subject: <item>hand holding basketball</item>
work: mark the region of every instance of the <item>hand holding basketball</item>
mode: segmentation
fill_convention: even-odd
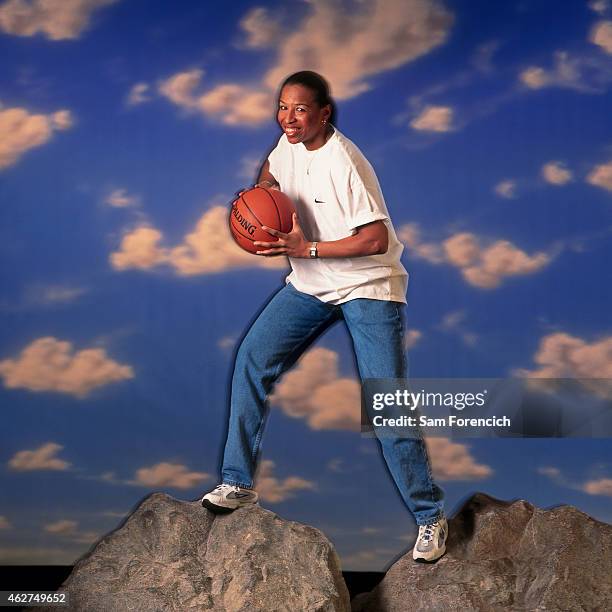
[[[289,233],[285,233],[262,225],[262,229],[266,231],[273,236],[277,237],[277,241],[271,242],[256,241],[252,244],[265,250],[256,251],[257,255],[271,256],[284,255],[292,257],[301,258],[309,256],[309,243],[306,239],[299,224],[298,215],[294,212],[292,215],[293,226]]]
[[[290,198],[279,190],[258,186],[239,193],[239,197],[233,202],[230,212],[229,219],[230,231],[237,245],[254,255],[259,250],[254,241],[273,241],[273,237],[269,231],[262,229],[262,225],[286,234],[292,230],[292,214],[295,210],[293,203]]]
[[[276,184],[272,184],[269,180],[265,180],[255,184],[251,187],[246,187],[238,191],[237,194],[239,197],[250,190],[258,187],[276,190],[280,192],[280,187]]]

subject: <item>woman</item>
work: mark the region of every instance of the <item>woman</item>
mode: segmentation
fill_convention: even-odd
[[[332,125],[333,104],[326,81],[315,72],[303,71],[289,76],[281,86],[277,118],[283,134],[262,168],[258,184],[283,190],[297,205],[290,233],[265,228],[278,242],[255,242],[262,257],[288,256],[292,270],[284,287],[272,298],[251,327],[238,350],[233,377],[229,426],[222,468],[222,483],[202,498],[202,505],[215,512],[228,512],[258,500],[252,487],[259,446],[268,410],[267,398],[276,380],[291,367],[311,343],[334,322],[344,319],[352,340],[361,378],[405,378],[406,368],[403,340],[403,313],[408,275],[399,260],[403,247],[395,235],[375,173],[359,149]],[[415,561],[434,561],[445,553],[448,528],[443,513],[443,491],[433,482],[425,446],[421,438],[404,438],[386,434],[378,436],[385,460],[403,498],[420,528],[413,554]]]

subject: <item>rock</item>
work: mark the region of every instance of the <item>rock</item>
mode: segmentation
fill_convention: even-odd
[[[122,526],[99,541],[91,551],[79,560],[59,591],[69,592],[70,606],[61,609],[87,612],[158,611],[276,611],[343,612],[350,610],[349,595],[341,573],[339,559],[333,547],[321,532],[309,526],[284,520],[273,513],[258,506],[239,509],[228,515],[213,515],[197,502],[179,501],[161,493],[155,493],[145,499]],[[49,612],[57,612],[57,607],[48,607]]]
[[[357,595],[352,602],[354,612],[457,611],[488,611],[497,610],[528,611],[540,610],[591,611],[612,609],[612,526],[595,520],[571,506],[559,506],[549,510],[541,510],[522,500],[511,503],[498,500],[478,492],[468,500],[449,524],[449,538],[446,555],[435,564],[419,564],[412,561],[412,550],[393,564],[380,584],[370,593]]]

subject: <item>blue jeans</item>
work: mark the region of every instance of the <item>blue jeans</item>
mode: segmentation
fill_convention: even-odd
[[[372,378],[406,378],[406,362],[403,344],[403,303],[360,298],[337,305],[328,304],[297,290],[288,283],[269,302],[255,321],[240,345],[236,358],[232,382],[230,418],[222,468],[222,482],[252,488],[260,443],[268,410],[267,396],[271,393],[275,381],[292,366],[314,340],[333,323],[343,318],[351,336],[361,379]],[[386,432],[378,438],[386,463],[404,501],[419,525],[431,524],[443,515],[443,491],[433,481],[425,445],[421,437],[411,438],[391,436]]]

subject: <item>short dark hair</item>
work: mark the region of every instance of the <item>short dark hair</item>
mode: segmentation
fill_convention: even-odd
[[[279,90],[279,94],[286,85],[301,85],[311,90],[315,95],[315,99],[320,107],[331,105],[330,123],[335,124],[337,115],[335,103],[330,93],[330,89],[326,80],[319,74],[313,71],[305,70],[294,73],[286,78],[283,82]]]

